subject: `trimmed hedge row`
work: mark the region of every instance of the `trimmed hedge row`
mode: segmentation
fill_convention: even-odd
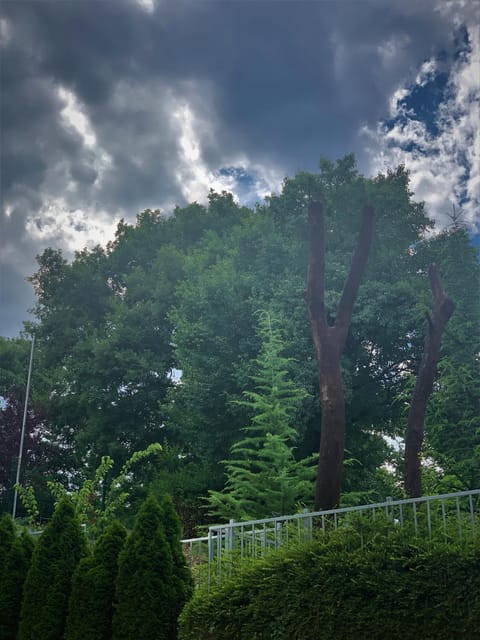
[[[341,540],[332,540],[327,544],[313,543],[305,547],[274,554],[266,559],[249,566],[221,586],[199,589],[180,616],[179,640],[352,640],[419,640],[473,640],[478,638],[480,627],[480,541],[461,544],[420,542],[399,533],[379,540],[369,549],[348,550]]]

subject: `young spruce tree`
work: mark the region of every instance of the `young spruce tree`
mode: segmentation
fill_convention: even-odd
[[[109,640],[112,636],[112,628],[113,606],[115,591],[115,584],[118,572],[118,559],[126,539],[126,530],[118,521],[114,521],[105,530],[96,543],[93,556],[82,559],[73,574],[71,591],[65,636],[66,640]]]
[[[167,541],[163,520],[163,511],[155,498],[151,495],[144,502],[139,510],[134,527],[119,558],[119,570],[116,585],[116,602],[113,620],[112,640],[172,640],[176,639],[177,617],[177,589],[173,579],[174,567],[171,548]]]
[[[291,513],[299,500],[313,501],[315,471],[312,458],[296,461],[293,448],[298,435],[292,424],[293,418],[307,393],[288,378],[288,370],[293,360],[281,355],[284,348],[278,321],[269,313],[264,312],[260,319],[259,334],[262,340],[262,348],[257,361],[258,373],[251,378],[256,390],[244,392],[245,400],[239,403],[250,409],[253,415],[250,425],[243,429],[245,436],[231,447],[231,459],[224,462],[227,476],[226,486],[222,492],[210,491],[209,500],[212,513],[223,519],[245,520],[268,517],[275,513],[280,514]]]
[[[86,554],[86,541],[70,498],[64,497],[57,505],[53,515],[40,537],[34,550],[30,567],[25,582],[18,640],[62,640],[64,635],[72,575],[79,561]]]

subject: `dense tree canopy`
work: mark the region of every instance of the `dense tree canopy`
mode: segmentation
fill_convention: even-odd
[[[226,478],[223,464],[252,418],[252,408],[240,402],[256,371],[262,341],[255,329],[259,310],[267,308],[283,319],[284,357],[296,360],[288,369],[289,381],[306,392],[295,422],[297,460],[319,451],[320,409],[315,356],[304,299],[307,269],[307,206],[312,197],[322,202],[325,213],[326,245],[325,303],[328,321],[333,321],[359,230],[361,207],[369,201],[376,209],[376,225],[370,257],[357,298],[341,362],[345,397],[346,427],[343,502],[384,496],[401,489],[381,466],[393,457],[384,437],[404,434],[409,397],[420,362],[425,329],[424,314],[432,302],[426,273],[429,264],[436,261],[445,289],[457,307],[444,336],[437,379],[426,419],[426,452],[465,487],[479,485],[480,463],[478,433],[479,343],[479,259],[465,231],[456,227],[438,235],[429,234],[432,225],[422,204],[413,201],[407,171],[402,167],[369,179],[358,173],[352,155],[335,162],[322,161],[318,174],[302,173],[286,179],[280,192],[254,208],[240,207],[228,193],[211,193],[206,207],[195,203],[176,209],[171,217],[149,209],[138,216],[135,224],[119,223],[115,239],[106,247],[80,251],[70,263],[55,248],[44,251],[32,280],[37,296],[35,321],[26,327],[38,336],[31,400],[48,425],[51,440],[61,443],[62,456],[51,462],[50,472],[71,483],[95,470],[102,456],[112,455],[117,473],[132,453],[160,441],[172,457],[160,474],[159,487],[170,486],[178,509],[223,488]],[[2,389],[14,382],[20,394],[25,384],[16,364],[28,349],[24,340],[0,345],[9,354],[0,371]]]

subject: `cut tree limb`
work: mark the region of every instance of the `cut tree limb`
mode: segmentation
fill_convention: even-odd
[[[359,236],[348,275],[343,288],[336,319],[332,327],[328,325],[325,301],[325,227],[323,206],[318,202],[311,202],[308,211],[309,239],[309,262],[307,280],[306,301],[314,344],[317,358],[322,415],[320,445],[315,498],[315,510],[335,508],[339,504],[341,487],[345,436],[345,409],[343,383],[341,369],[341,355],[347,336],[358,291],[366,266],[372,242],[375,222],[375,213],[373,207],[367,206],[363,211]]]
[[[431,289],[434,301],[433,313],[427,313],[427,331],[424,344],[424,350],[411,401],[408,418],[405,442],[405,468],[404,479],[406,494],[411,497],[419,497],[422,493],[421,466],[421,452],[424,436],[424,422],[428,401],[433,389],[433,385],[440,353],[441,341],[446,326],[456,306],[443,290],[439,273],[436,264],[431,264],[428,272]]]

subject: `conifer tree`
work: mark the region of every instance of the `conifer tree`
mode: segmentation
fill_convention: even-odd
[[[30,567],[25,582],[18,640],[63,640],[71,585],[72,575],[79,561],[86,554],[86,541],[73,506],[68,497],[64,497],[57,505],[50,521],[44,529],[34,550]]]
[[[119,558],[119,570],[116,585],[116,602],[113,620],[113,640],[173,640],[176,636],[177,616],[176,609],[177,590],[173,580],[174,574],[172,552],[167,540],[163,522],[163,512],[157,500],[151,495],[144,502],[139,510],[134,527]]]
[[[187,565],[185,556],[182,549],[181,542],[182,533],[180,521],[177,513],[175,510],[171,496],[166,494],[160,504],[162,511],[162,520],[165,531],[166,538],[172,554],[173,568],[173,582],[177,592],[176,599],[176,604],[177,616],[179,615],[184,605],[190,598],[193,593],[193,580],[191,572]]]
[[[6,561],[15,537],[13,520],[9,514],[5,513],[0,518],[0,581],[1,581]]]
[[[23,587],[30,563],[34,545],[31,537],[28,533],[24,532],[21,537],[14,539],[12,543],[9,551],[5,559],[4,570],[0,580],[0,637],[3,640],[15,640],[17,636],[22,598]]]
[[[69,640],[109,640],[112,636],[112,628],[113,606],[115,591],[115,584],[118,572],[118,559],[126,538],[126,530],[118,521],[114,521],[105,530],[96,543],[93,556],[84,558],[80,562],[73,575],[65,638]]]
[[[224,462],[227,474],[226,486],[223,492],[210,491],[209,501],[213,514],[225,519],[233,518],[239,520],[268,517],[273,513],[282,514],[293,511],[296,501],[313,498],[313,479],[315,474],[312,458],[296,461],[293,448],[298,435],[291,423],[301,402],[308,394],[287,377],[293,359],[282,356],[284,345],[278,325],[280,321],[265,311],[260,318],[259,334],[262,340],[262,350],[256,361],[258,373],[251,377],[256,391],[244,391],[245,400],[239,403],[250,409],[253,415],[250,425],[243,429],[245,436],[231,447],[231,459]]]

